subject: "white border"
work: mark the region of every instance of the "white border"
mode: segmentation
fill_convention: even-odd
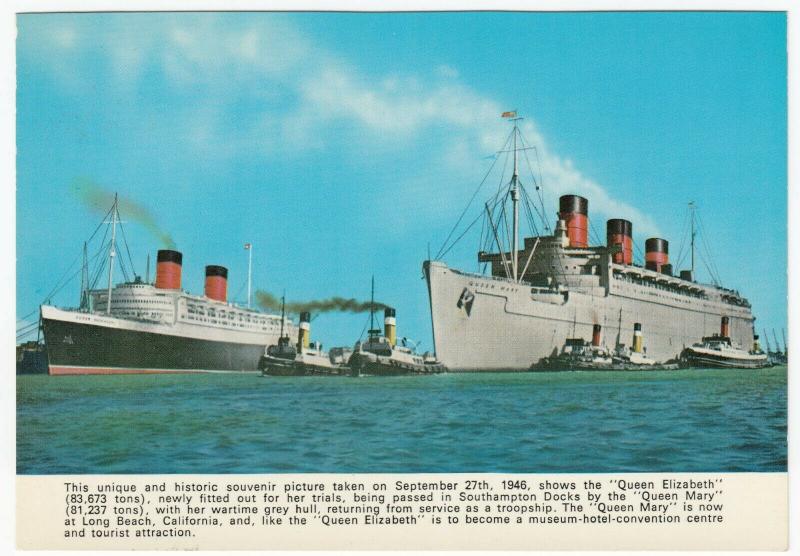
[[[795,91],[800,65],[797,48],[800,16],[796,3],[772,0],[752,1],[735,0],[723,1],[637,1],[579,0],[567,1],[541,0],[537,2],[469,0],[454,1],[388,0],[380,2],[364,0],[320,0],[314,1],[264,0],[192,0],[185,2],[174,0],[142,0],[138,2],[127,0],[53,0],[25,1],[16,0],[0,4],[0,65],[3,69],[0,91],[2,102],[0,125],[4,132],[0,141],[2,188],[0,195],[0,228],[2,232],[0,259],[7,264],[0,266],[0,306],[8,307],[7,314],[15,313],[16,301],[15,290],[16,268],[10,261],[16,262],[15,157],[15,13],[21,12],[64,11],[137,11],[262,10],[377,11],[528,10],[535,11],[692,10],[747,10],[788,12],[788,96],[789,132],[788,215],[800,215],[800,193],[795,182],[798,157],[798,122]],[[5,477],[0,515],[0,541],[3,547],[14,547],[14,500],[8,488],[15,473],[15,414],[16,398],[15,378],[10,369],[4,369],[4,380],[0,392],[4,418],[0,430],[4,447],[0,461]],[[795,363],[790,367],[789,386],[789,427],[790,519],[790,547],[796,549],[800,543],[800,520],[797,510],[800,499],[800,489],[794,477],[800,457],[796,431],[800,428],[800,413],[795,408],[800,391],[799,383],[793,376]],[[800,329],[798,287],[800,264],[800,225],[790,217],[788,222],[789,320],[790,353],[798,354]],[[11,339],[12,319],[8,316],[2,320],[3,337]],[[5,361],[12,361],[13,345],[7,340],[1,353]]]

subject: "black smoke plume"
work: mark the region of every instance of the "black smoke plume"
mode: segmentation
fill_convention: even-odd
[[[327,312],[341,312],[360,313],[369,312],[372,306],[376,310],[382,310],[388,306],[381,302],[360,301],[352,298],[332,297],[331,298],[319,300],[312,300],[304,302],[286,302],[285,307],[286,312],[295,314],[306,311],[316,314]],[[267,292],[258,289],[255,293],[256,302],[262,309],[273,311],[280,311],[281,307],[281,299]]]

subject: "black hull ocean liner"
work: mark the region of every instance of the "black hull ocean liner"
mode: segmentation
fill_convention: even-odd
[[[187,336],[155,332],[153,326],[146,326],[144,330],[131,329],[126,319],[117,319],[94,315],[75,314],[50,307],[43,307],[42,316],[44,332],[47,348],[50,374],[111,374],[181,372],[244,371],[257,371],[257,363],[269,339],[257,339],[257,344],[246,344],[240,341],[222,341],[215,339],[192,338]]]
[[[215,372],[257,372],[259,359],[267,346],[277,341],[282,327],[293,332],[296,327],[281,316],[262,313],[227,301],[227,268],[214,265],[206,266],[204,296],[191,295],[181,289],[182,253],[172,250],[159,250],[155,284],[138,279],[113,286],[111,270],[109,270],[107,289],[82,290],[80,309],[63,309],[47,305],[41,305],[41,320],[48,360],[48,371],[50,375]],[[108,268],[113,269],[115,232],[112,233]],[[118,224],[117,202],[111,210],[112,227]]]
[[[645,243],[644,265],[634,263],[632,222],[613,218],[606,222],[606,244],[589,245],[589,200],[577,195],[562,195],[555,230],[551,232],[539,186],[533,172],[529,173],[536,186],[538,207],[519,179],[517,152],[527,148],[516,124],[516,114],[509,114],[515,124],[502,152],[513,153],[513,175],[485,205],[484,224],[478,260],[483,270],[468,272],[450,267],[440,259],[455,243],[446,241],[434,260],[424,261],[423,272],[427,281],[436,356],[449,370],[526,370],[556,356],[569,339],[591,338],[598,325],[605,332],[600,344],[610,351],[623,349],[635,341],[636,334],[645,337],[641,351],[658,364],[677,361],[683,350],[715,332],[724,316],[729,325],[729,336],[734,343],[748,347],[754,344],[754,319],[749,301],[734,290],[697,281],[694,273],[695,211],[691,205],[691,268],[674,274],[666,239],[650,237]],[[521,204],[532,232],[530,237],[520,237],[519,226]],[[451,237],[461,238],[454,227]],[[535,214],[542,220],[537,227]]]

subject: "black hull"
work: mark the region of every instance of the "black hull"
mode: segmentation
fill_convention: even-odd
[[[75,374],[129,374],[183,372],[255,372],[266,346],[204,340],[139,331],[119,329],[66,321],[42,319],[50,375]]]
[[[413,365],[402,363],[396,361],[380,360],[372,360],[367,356],[356,354],[351,357],[349,364],[351,370],[351,374],[361,376],[392,376],[415,375],[427,375],[443,373],[447,370],[442,365]]]
[[[280,361],[275,358],[261,357],[259,364],[259,368],[262,372],[262,376],[277,376],[281,377],[292,376],[350,376],[351,372],[348,366],[326,367],[295,361],[284,362]]]
[[[608,365],[602,365],[580,364],[570,365],[551,363],[546,363],[533,366],[530,370],[537,372],[559,372],[582,371],[653,371],[676,370],[681,367],[676,363],[671,363],[648,365],[631,364],[621,363],[615,363]]]

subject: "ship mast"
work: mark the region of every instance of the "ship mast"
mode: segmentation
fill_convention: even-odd
[[[689,204],[691,224],[691,269],[692,279],[695,280],[695,239],[696,235],[695,226],[695,205],[692,200]]]
[[[112,213],[112,221],[111,219],[112,231],[109,253],[109,264],[108,283],[106,309],[106,314],[110,314],[111,304],[111,299],[113,284],[113,275],[114,261],[116,254],[115,250],[117,221],[118,215],[118,196],[115,192],[114,202],[111,213]]]
[[[280,338],[282,339],[284,336],[284,332],[285,310],[285,291],[282,296],[281,317],[281,325]]]
[[[80,303],[79,307],[81,311],[88,312],[89,310],[89,294],[88,296],[89,284],[88,259],[87,242],[84,242],[83,249],[83,260],[81,274],[81,284]]]
[[[370,313],[370,334],[373,334],[375,329],[374,322],[374,274],[371,280],[371,290]]]
[[[537,195],[541,206],[535,207],[531,205],[532,201],[519,174],[521,162],[530,165],[527,154],[522,162],[518,154],[522,151],[537,149],[527,145],[518,122],[524,118],[518,116],[516,110],[501,113],[501,118],[512,123],[512,129],[506,137],[501,150],[494,154],[506,153],[503,157],[501,183],[497,191],[485,204],[486,217],[480,235],[480,243],[478,260],[480,272],[480,263],[492,263],[492,273],[502,272],[509,281],[520,283],[525,277],[526,272],[536,250],[537,242],[531,250],[526,249],[524,236],[520,237],[520,216],[527,220],[534,237],[540,237],[535,222],[536,215],[543,220],[545,230],[549,230],[549,225],[544,218],[545,210],[541,193]],[[491,173],[500,157],[493,155],[493,162],[462,213],[433,259],[440,259],[450,251],[467,233],[477,220],[468,225],[459,235],[454,235],[461,223],[464,216]],[[508,153],[513,153],[513,172],[510,180],[506,180]],[[540,192],[541,170],[538,181],[532,172],[530,177],[536,187],[536,191]],[[520,251],[529,258],[520,260]],[[494,250],[496,244],[497,253],[492,253],[487,250]]]
[[[245,243],[245,249],[248,250],[248,266],[247,289],[247,306],[249,310],[251,308],[252,274],[252,243]]]
[[[515,118],[514,131],[514,144],[513,148],[514,152],[514,169],[512,179],[511,195],[513,206],[513,242],[512,265],[514,282],[518,281],[518,259],[519,213],[518,168],[517,143],[517,135],[518,131]]]

